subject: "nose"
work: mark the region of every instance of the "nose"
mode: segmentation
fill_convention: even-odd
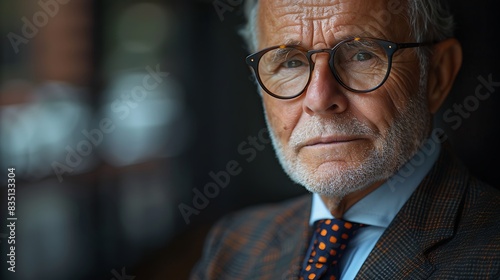
[[[328,63],[329,59],[328,53],[320,53],[314,54],[316,61],[311,75],[311,79],[305,93],[303,104],[303,110],[310,115],[315,115],[336,114],[344,112],[348,106],[348,100],[343,92],[342,87],[336,80]]]

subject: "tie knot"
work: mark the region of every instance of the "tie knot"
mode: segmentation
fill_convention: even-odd
[[[358,229],[363,226],[362,224],[349,222],[344,220],[338,219],[323,219],[325,220],[320,220],[316,222],[316,232],[321,236],[338,236],[346,240],[350,238],[356,231]]]

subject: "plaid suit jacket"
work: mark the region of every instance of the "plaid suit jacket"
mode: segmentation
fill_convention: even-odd
[[[500,192],[482,183],[470,175],[463,165],[447,151],[443,149],[438,160],[432,169],[406,203],[383,234],[359,271],[355,279],[500,279]],[[311,194],[282,203],[257,207],[227,216],[217,223],[211,231],[206,242],[202,258],[192,271],[191,279],[298,279],[298,275],[312,232],[308,224],[311,208]]]

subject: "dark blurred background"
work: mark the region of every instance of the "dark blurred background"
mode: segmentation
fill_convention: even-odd
[[[0,60],[0,177],[1,183],[0,275],[2,279],[186,279],[190,269],[199,257],[205,236],[211,225],[224,214],[255,204],[278,201],[305,193],[302,188],[290,182],[279,166],[267,136],[259,97],[244,61],[247,51],[236,31],[243,24],[242,1],[210,0],[203,1],[61,0],[1,0],[0,5],[1,56]],[[464,62],[452,94],[436,118],[436,123],[445,130],[452,146],[477,177],[495,186],[499,180],[498,113],[500,86],[484,86],[484,81],[500,82],[500,53],[494,41],[499,35],[495,1],[482,1],[481,6],[463,0],[450,2],[456,13],[457,35],[464,47]],[[7,170],[10,166],[16,168],[16,274],[7,271]],[[475,94],[481,84],[480,98]]]

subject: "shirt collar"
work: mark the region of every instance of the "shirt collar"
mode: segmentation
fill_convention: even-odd
[[[383,227],[387,227],[421,182],[437,160],[440,150],[440,144],[432,139],[427,139],[418,151],[396,174],[391,177],[382,185],[360,200],[344,213],[343,219],[353,222],[362,223],[368,225]],[[313,195],[311,215],[309,222],[311,226],[316,221],[322,219],[330,219],[334,218],[324,203],[319,194],[315,193]]]

